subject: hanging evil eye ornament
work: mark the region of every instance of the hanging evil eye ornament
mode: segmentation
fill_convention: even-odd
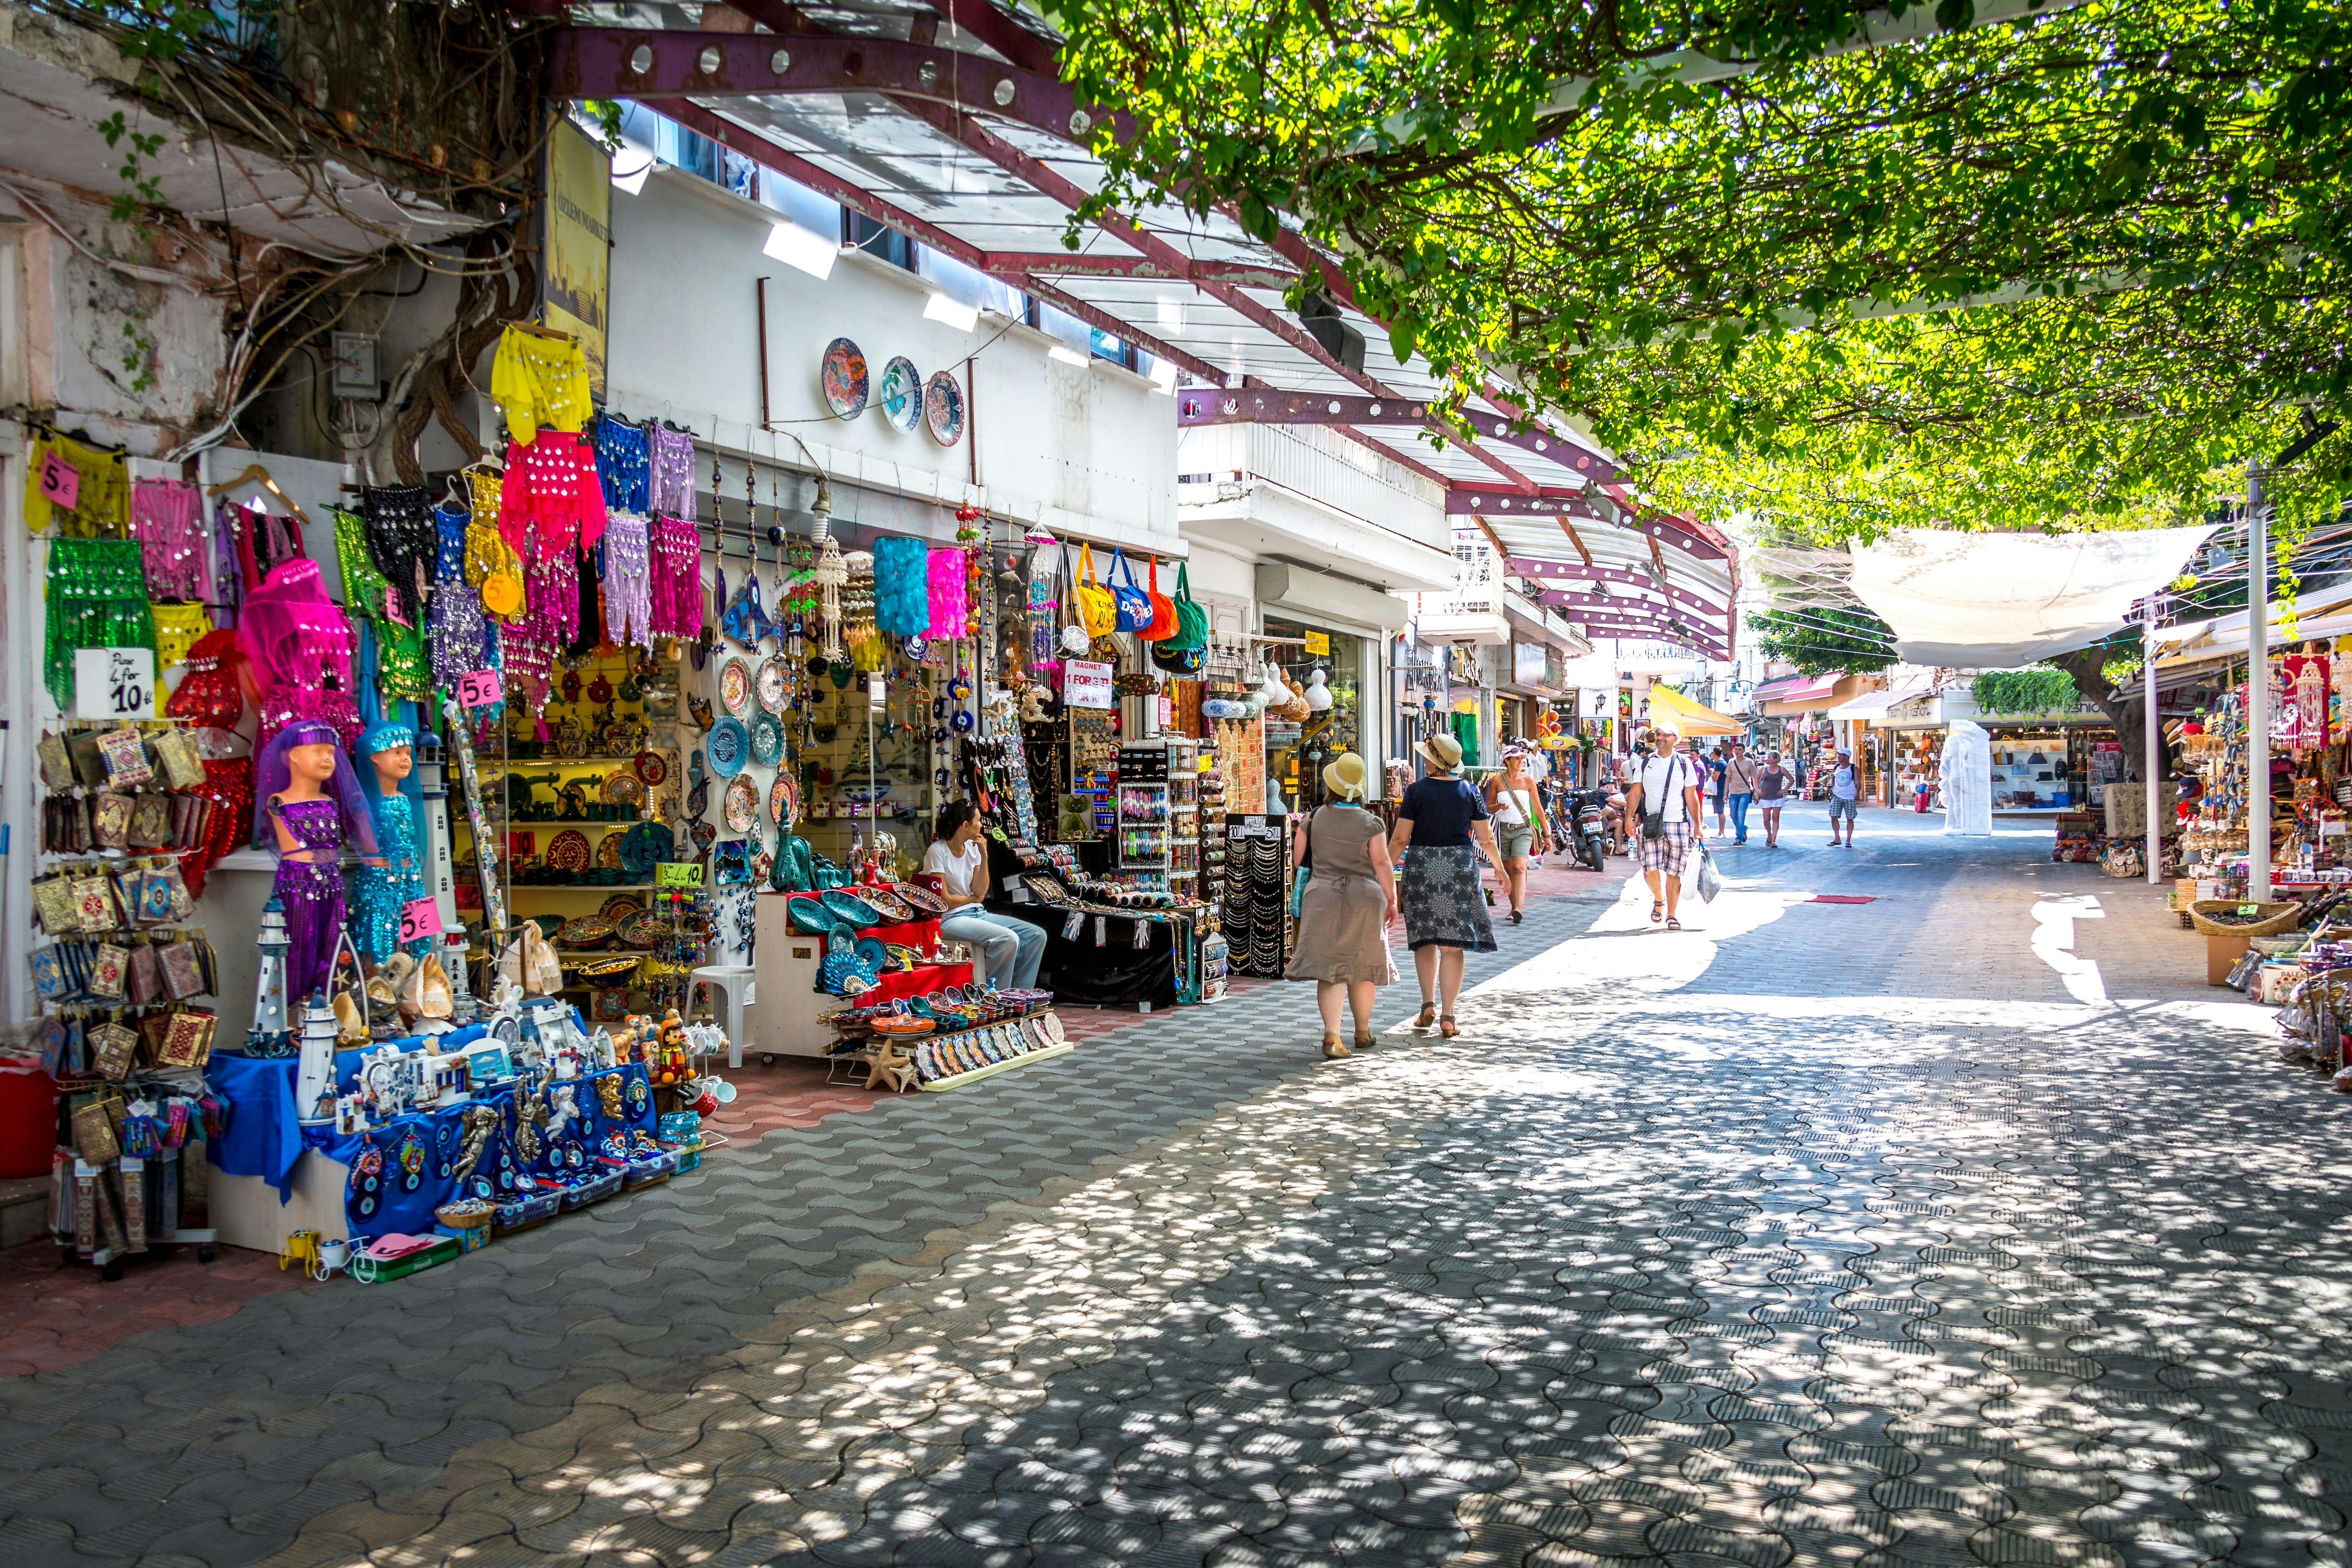
[[[968,733],[973,729],[975,721],[974,715],[968,708],[959,708],[955,712],[951,721],[953,730],[960,734]]]
[[[642,1077],[632,1077],[626,1092],[629,1109],[634,1118],[641,1118],[646,1113],[649,1099],[648,1082]]]
[[[928,647],[928,639],[919,634],[907,637],[904,646],[906,657],[909,659],[919,661],[923,658]]]
[[[567,668],[560,679],[559,687],[562,700],[567,704],[575,703],[580,696],[582,685],[577,670]]]
[[[587,688],[589,699],[593,703],[602,704],[612,701],[614,697],[614,689],[607,676],[601,669]]]
[[[366,1137],[361,1151],[352,1163],[349,1203],[350,1210],[363,1219],[373,1216],[380,1204],[384,1166],[384,1154],[373,1142],[372,1137]]]
[[[446,1182],[453,1175],[461,1133],[458,1117],[449,1116],[439,1120],[436,1129],[436,1139],[437,1153],[437,1177]]]
[[[396,1154],[402,1190],[414,1193],[422,1185],[426,1162],[426,1147],[413,1125],[405,1132]]]
[[[497,1190],[502,1194],[512,1194],[520,1189],[520,1177],[511,1151],[502,1139],[497,1162],[496,1173]]]

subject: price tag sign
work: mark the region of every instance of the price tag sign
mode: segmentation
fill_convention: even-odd
[[[77,507],[81,476],[75,466],[54,451],[45,456],[39,473],[38,485],[39,494],[54,506],[70,510]]]
[[[655,881],[658,887],[692,889],[703,887],[705,868],[700,861],[672,861],[656,863]]]
[[[1108,710],[1116,705],[1113,666],[1108,662],[1071,659],[1065,662],[1063,700],[1069,707]]]
[[[2246,902],[2239,905],[2236,912],[2240,917],[2258,917],[2261,911],[2259,903]]]
[[[502,679],[499,671],[491,668],[465,672],[458,677],[455,695],[461,708],[472,709],[496,704],[503,700]]]
[[[1303,636],[1304,649],[1308,655],[1318,657],[1328,657],[1331,651],[1328,633],[1307,629]]]
[[[134,718],[153,717],[155,701],[154,653],[147,648],[87,647],[75,650],[74,662],[75,679],[73,717],[86,719]]]
[[[442,935],[444,928],[436,900],[429,896],[408,901],[403,908],[400,919],[399,940],[403,945],[423,938]]]

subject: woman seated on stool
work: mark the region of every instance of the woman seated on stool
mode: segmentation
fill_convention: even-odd
[[[950,908],[940,923],[943,937],[971,945],[982,958],[984,976],[1001,988],[1025,990],[1034,986],[1045,947],[1046,931],[1035,924],[1006,913],[986,911],[982,905],[989,887],[988,858],[974,805],[960,799],[942,807],[937,818],[934,839],[927,850],[922,868],[941,878],[943,899]]]

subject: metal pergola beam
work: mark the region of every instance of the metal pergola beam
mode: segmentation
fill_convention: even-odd
[[[1428,402],[1397,398],[1391,395],[1364,396],[1265,390],[1232,391],[1180,401],[1180,423],[1188,426],[1253,423],[1275,425],[1405,426],[1423,429],[1460,441],[1461,431],[1433,413]],[[1513,435],[1505,423],[1499,441],[1571,467],[1576,460],[1599,461],[1538,431]],[[1477,443],[1461,442],[1466,451],[1474,449]],[[1539,485],[1532,494],[1546,493]]]
[[[742,9],[779,30],[768,34],[691,32],[641,28],[563,28],[551,42],[549,68],[551,93],[562,99],[711,99],[818,93],[871,92],[990,113],[1066,140],[1085,143],[1100,126],[1123,142],[1135,134],[1132,119],[1123,111],[1079,103],[1071,88],[1052,75],[950,48],[889,39],[800,31],[809,21],[789,6],[753,5]]]
[[[1649,574],[1621,568],[1584,565],[1511,554],[1506,561],[1506,570],[1511,574],[1537,581],[1548,587],[1558,585],[1565,592],[1574,590],[1568,585],[1582,583],[1605,583],[1623,584],[1663,596],[1700,614],[1728,616],[1728,605],[1716,602],[1671,582],[1661,584]]]
[[[1139,255],[1045,251],[1042,252],[988,252],[988,270],[1003,275],[1024,273],[1064,277],[1192,282],[1200,279],[1265,288],[1286,288],[1296,276],[1285,268],[1256,263],[1223,260],[1192,260],[1187,272],[1180,272],[1151,258]]]
[[[1518,517],[1571,517],[1632,528],[1699,559],[1732,561],[1734,552],[1712,531],[1670,514],[1642,511],[1629,500],[1622,501],[1612,495],[1545,487],[1535,496],[1523,496],[1496,487],[1458,482],[1450,489],[1445,507],[1450,515],[1480,517],[1496,521],[1510,521]]]

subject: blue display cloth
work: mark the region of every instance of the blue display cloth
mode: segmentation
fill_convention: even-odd
[[[598,1142],[613,1130],[656,1130],[649,1079],[643,1065],[635,1063],[544,1086],[534,1091],[551,1114],[537,1125],[541,1155],[527,1164],[520,1158],[517,1138],[521,1090],[509,1088],[459,1105],[400,1116],[365,1133],[342,1134],[322,1128],[305,1130],[305,1142],[351,1169],[344,1196],[347,1224],[353,1238],[429,1232],[437,1207],[467,1196],[502,1201],[519,1194],[523,1178],[575,1176],[602,1170],[594,1163]],[[501,1111],[497,1127],[462,1183],[457,1173],[463,1157],[466,1111],[471,1104],[493,1106]],[[612,1079],[620,1116],[610,1115],[599,1082]],[[571,1110],[560,1131],[555,1125],[554,1106],[568,1100]]]
[[[294,1109],[295,1058],[251,1058],[240,1055],[215,1052],[207,1062],[205,1079],[214,1094],[229,1108],[226,1128],[220,1138],[206,1141],[209,1160],[226,1174],[258,1177],[278,1191],[282,1204],[289,1200],[292,1173],[303,1149],[303,1137]]]

